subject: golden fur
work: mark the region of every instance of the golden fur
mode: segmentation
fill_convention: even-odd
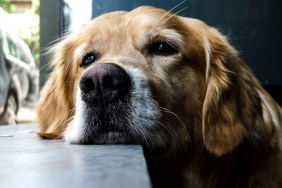
[[[268,187],[275,188],[282,187],[281,136],[281,124],[282,120],[281,109],[266,91],[262,87],[246,65],[242,62],[237,52],[223,35],[215,29],[196,19],[186,18],[173,15],[163,10],[150,7],[140,7],[130,12],[116,12],[102,15],[83,27],[79,32],[70,35],[52,49],[54,56],[52,61],[53,71],[41,94],[38,110],[38,119],[41,137],[62,138],[68,129],[72,129],[73,121],[76,111],[77,92],[80,79],[87,69],[79,66],[85,54],[90,50],[98,52],[100,58],[94,63],[101,64],[110,62],[120,66],[129,71],[134,69],[142,72],[146,85],[146,89],[150,90],[152,100],[161,113],[157,119],[154,131],[145,130],[145,140],[153,141],[151,148],[149,143],[136,143],[144,146],[153,182],[156,187],[192,187],[199,188],[232,187]],[[147,54],[147,46],[155,41],[168,41],[175,45],[179,53],[163,56]],[[172,148],[164,154],[155,154],[152,148],[159,148]],[[146,128],[142,127],[143,133]]]

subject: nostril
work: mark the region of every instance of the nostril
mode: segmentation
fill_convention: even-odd
[[[91,92],[92,91],[95,89],[95,85],[93,80],[90,78],[83,78],[80,82],[80,88],[82,92],[87,93]]]

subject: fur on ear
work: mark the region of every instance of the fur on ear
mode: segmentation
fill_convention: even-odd
[[[52,66],[53,70],[42,91],[37,108],[37,117],[40,129],[39,136],[43,138],[62,138],[62,133],[65,129],[69,121],[72,116],[73,106],[73,92],[74,86],[70,76],[71,72],[69,64],[72,61],[70,53],[72,49],[70,41],[66,39],[61,42],[51,49],[51,54],[54,54],[51,66]]]
[[[230,45],[225,37],[215,29],[210,28],[208,32],[208,39],[209,49],[207,49],[209,57],[207,77],[207,89],[203,107],[203,119],[202,123],[203,129],[203,138],[206,149],[213,154],[220,156],[231,152],[245,140],[243,139],[248,139],[249,134],[255,125],[260,123],[253,121],[262,121],[261,117],[262,111],[260,98],[256,90],[261,87],[248,68],[240,59],[236,50]]]

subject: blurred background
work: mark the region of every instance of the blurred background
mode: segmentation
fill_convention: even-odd
[[[39,95],[39,84],[40,46],[39,39],[40,35],[39,30],[39,0],[0,0],[0,124],[15,124],[18,122],[26,122],[35,121],[36,116],[34,111]]]
[[[281,46],[282,42],[282,17],[280,13],[282,9],[282,0],[276,0],[186,0],[96,0],[0,0],[0,124],[12,124],[35,121],[36,117],[34,111],[39,96],[39,92],[46,80],[49,72],[47,57],[43,55],[47,48],[54,44],[58,39],[66,34],[74,31],[93,18],[103,13],[118,10],[130,10],[141,5],[150,5],[170,10],[175,7],[172,11],[178,15],[192,17],[200,19],[212,26],[219,28],[225,35],[229,36],[231,42],[239,51],[243,60],[248,64],[265,88],[281,105],[282,103],[282,50]]]

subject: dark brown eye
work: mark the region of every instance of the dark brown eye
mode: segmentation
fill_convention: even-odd
[[[86,54],[83,59],[80,65],[81,67],[90,65],[91,64],[97,60],[97,58],[95,54],[91,53],[87,54]]]
[[[167,56],[172,55],[178,52],[178,50],[172,46],[172,45],[167,42],[157,42],[153,44],[149,49],[149,53],[155,55],[163,56]]]

